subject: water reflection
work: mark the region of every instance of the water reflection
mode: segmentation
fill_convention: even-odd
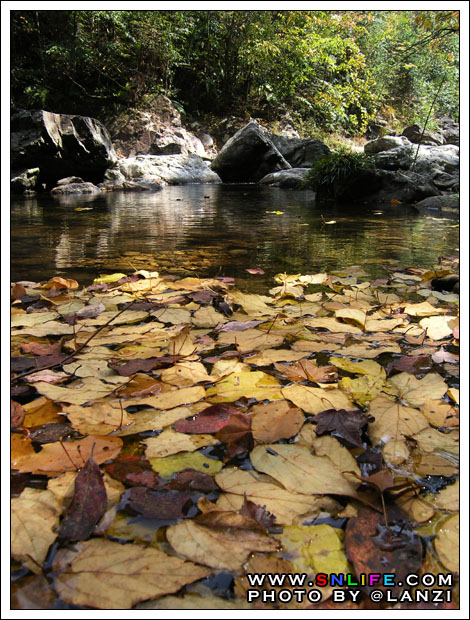
[[[412,209],[396,211],[392,214],[373,215],[373,211],[358,213],[358,207],[321,209],[314,205],[312,192],[282,190],[251,185],[194,185],[165,188],[157,193],[111,193],[90,197],[72,197],[59,201],[49,197],[24,200],[15,199],[12,204],[11,233],[12,280],[26,279],[41,280],[60,274],[87,283],[98,274],[121,270],[126,272],[142,267],[181,273],[196,273],[202,276],[226,275],[242,278],[253,288],[254,279],[245,272],[245,268],[260,267],[267,273],[264,279],[257,276],[256,283],[272,283],[271,276],[280,271],[303,273],[335,269],[344,265],[363,264],[372,276],[383,275],[383,268],[391,264],[431,266],[439,255],[455,255],[458,247],[458,231],[454,221],[417,215]],[[337,224],[327,225],[323,220],[335,220]]]

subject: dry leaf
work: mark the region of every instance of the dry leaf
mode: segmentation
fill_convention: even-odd
[[[54,530],[58,524],[61,511],[61,506],[54,494],[47,490],[25,488],[19,497],[11,499],[11,551],[13,556],[20,561],[36,574],[41,574],[43,564],[50,546],[55,540],[57,535]]]
[[[166,554],[154,548],[149,548],[136,544],[121,545],[120,543],[95,538],[75,545],[73,549],[60,549],[56,555],[53,566],[56,575],[54,583],[55,588],[62,600],[76,605],[102,609],[129,609],[137,602],[177,591],[185,585],[209,575],[209,570]]]
[[[143,441],[147,446],[145,454],[148,459],[153,458],[164,457],[181,452],[192,452],[200,448],[218,443],[218,440],[211,435],[203,434],[186,434],[177,432],[172,429],[168,428],[159,435],[155,437],[151,437]]]

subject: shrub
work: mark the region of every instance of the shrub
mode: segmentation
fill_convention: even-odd
[[[341,147],[336,152],[332,152],[328,155],[316,161],[306,177],[304,182],[304,186],[314,190],[323,198],[336,198],[344,193],[345,186],[361,177],[368,176],[376,168],[373,159],[369,156],[361,152],[357,152]]]

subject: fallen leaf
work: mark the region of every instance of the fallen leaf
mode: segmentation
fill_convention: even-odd
[[[452,335],[454,329],[458,323],[458,321],[455,317],[439,315],[439,316],[422,319],[418,324],[426,331],[427,337],[433,340],[440,340],[449,336]]]
[[[246,471],[235,468],[225,468],[215,476],[215,482],[226,492],[220,496],[216,505],[223,510],[240,510],[244,502],[244,498],[258,505],[262,506],[276,517],[277,521],[282,524],[291,524],[298,516],[308,514],[325,509],[333,508],[336,504],[332,499],[320,496],[307,495],[297,492],[291,492],[274,483],[271,478],[266,479],[256,477],[254,472]]]
[[[155,458],[149,459],[152,467],[161,477],[168,477],[177,472],[190,468],[210,475],[214,475],[219,472],[222,467],[223,462],[209,458],[198,452],[182,452],[167,457]]]
[[[219,489],[215,482],[213,477],[198,471],[194,471],[189,469],[179,473],[169,482],[164,487],[171,490],[178,490],[199,491],[203,493],[210,493]]]
[[[459,504],[460,490],[459,481],[457,480],[452,484],[448,485],[437,494],[429,497],[429,500],[433,501],[434,505],[443,510],[450,511],[459,511]]]
[[[177,591],[185,585],[209,575],[209,570],[166,554],[154,548],[147,548],[139,544],[123,545],[117,542],[95,538],[85,542],[78,543],[73,550],[60,549],[55,557],[53,567],[55,574],[54,586],[61,599],[69,603],[101,609],[129,609],[138,602]]]
[[[71,541],[85,540],[90,537],[96,525],[106,510],[107,504],[107,495],[101,471],[91,455],[84,466],[78,473],[75,479],[75,488],[72,501],[58,531],[59,537],[64,540]]]
[[[61,387],[40,381],[33,385],[39,393],[54,401],[63,402],[77,405],[81,405],[91,401],[99,399],[109,395],[115,390],[115,386],[111,385],[93,377],[86,377],[76,381],[68,387]]]
[[[139,399],[130,399],[126,401],[126,407],[138,405],[139,406],[146,406],[162,410],[166,410],[176,408],[182,405],[195,403],[203,398],[207,394],[202,386],[195,386],[193,387],[184,387],[166,392],[157,395]]]
[[[438,351],[432,354],[432,359],[436,364],[440,364],[446,362],[446,363],[459,364],[459,356],[453,354],[444,350],[441,346]]]
[[[298,384],[285,387],[281,391],[283,397],[292,402],[306,413],[316,414],[331,408],[350,410],[356,410],[356,407],[346,395],[338,390],[330,390],[325,396],[325,391],[320,388],[314,388]]]
[[[126,491],[123,496],[121,501],[120,508],[127,511],[131,511],[131,514],[137,514],[149,519],[170,520],[180,519],[185,517],[187,513],[185,509],[191,504],[191,494],[187,492],[182,492],[174,490],[152,490],[147,487],[142,487],[136,486]]]
[[[269,349],[281,345],[284,340],[284,336],[265,332],[254,328],[249,328],[244,331],[238,332],[219,332],[218,341],[219,345],[233,344],[243,353],[251,351],[260,351],[264,349]]]
[[[327,574],[334,573],[349,573],[350,569],[344,550],[344,532],[327,524],[319,525],[293,525],[284,527],[280,539],[296,572],[310,574],[323,573]]]
[[[135,456],[129,455],[121,456],[115,459],[110,463],[104,466],[106,471],[111,476],[115,479],[129,486],[145,486],[151,488],[156,488],[159,486],[157,474],[152,470],[150,462]]]
[[[362,447],[361,430],[369,421],[367,416],[358,410],[351,411],[330,409],[319,413],[312,419],[312,423],[316,423],[316,434],[321,435],[333,431],[340,435],[344,439],[354,446]]]
[[[421,450],[425,452],[434,452],[445,451],[457,455],[459,454],[459,431],[451,431],[447,433],[444,433],[432,428],[425,428],[422,430],[414,434],[413,439],[418,442],[418,445]]]
[[[385,371],[381,365],[374,361],[369,359],[365,360],[356,361],[349,358],[331,356],[329,362],[338,368],[354,374],[370,375],[376,377],[383,377],[385,380]]]
[[[287,401],[282,400],[263,404],[256,404],[251,410],[251,429],[255,440],[262,443],[269,443],[295,436],[300,430],[306,419],[300,409],[291,407]]]
[[[439,375],[435,373],[427,374],[423,379],[418,379],[414,376],[403,372],[392,377],[388,381],[390,386],[393,386],[395,394],[407,405],[413,407],[421,407],[427,401],[434,399],[439,399],[443,397],[447,390],[447,386],[443,378]],[[390,388],[387,388],[387,393],[391,392]]]
[[[209,402],[214,403],[222,403],[233,402],[243,397],[250,398],[274,400],[281,399],[281,386],[278,380],[274,377],[260,371],[244,371],[242,372],[235,372],[220,381],[206,391],[206,397]]]
[[[197,383],[204,382],[212,382],[213,379],[209,376],[205,367],[202,363],[198,362],[182,361],[162,371],[160,377],[163,382],[177,386],[191,386]]]
[[[243,358],[247,364],[254,364],[258,366],[268,366],[276,362],[283,361],[292,362],[307,357],[308,353],[301,351],[294,351],[286,349],[267,349],[255,355]]]
[[[14,557],[30,569],[33,573],[40,574],[50,546],[56,538],[55,528],[59,522],[61,507],[54,494],[49,491],[30,488],[25,488],[19,497],[11,498],[11,552]]]
[[[12,460],[12,466],[22,472],[30,472],[39,474],[52,475],[66,471],[72,471],[82,467],[93,451],[93,456],[97,463],[101,463],[118,456],[123,441],[116,437],[102,437],[90,435],[83,439],[66,442],[58,442],[44,445],[39,453],[30,453]]]
[[[385,507],[390,530],[386,528],[384,516],[380,512],[361,506],[358,516],[349,520],[346,529],[345,545],[347,558],[353,563],[356,575],[362,574],[381,573],[385,562],[390,571],[395,574],[395,585],[386,587],[396,596],[402,588],[397,583],[405,581],[406,574],[418,572],[422,561],[422,541],[410,528],[410,524],[405,515],[397,506],[389,505]],[[381,584],[374,584],[373,589],[385,589]],[[370,592],[372,586],[366,586],[366,592]]]
[[[330,459],[326,456],[321,457],[312,455],[305,447],[294,444],[271,444],[255,447],[250,455],[250,459],[255,469],[268,474],[284,486],[288,491],[309,494],[319,494],[330,493],[339,495],[356,496],[355,486],[348,481]]]
[[[206,408],[193,418],[189,419],[182,419],[175,422],[174,429],[180,433],[215,433],[225,426],[230,423],[230,415],[233,413],[238,413],[239,410],[232,406],[221,404],[217,404]]]
[[[458,573],[459,569],[459,555],[456,551],[459,547],[459,542],[460,538],[459,533],[459,515],[456,514],[447,519],[440,527],[434,540],[434,546],[438,554],[440,560],[445,567],[447,569],[453,573]]]
[[[260,268],[250,268],[245,270],[251,274],[257,275],[258,274],[263,275],[265,272]]]
[[[377,397],[386,387],[386,381],[380,376],[374,376],[366,375],[359,378],[353,379],[345,376],[339,383],[339,387],[347,394],[351,397],[353,401],[362,407],[366,407],[369,405],[370,401]]]
[[[376,419],[368,423],[368,431],[373,445],[383,442],[396,441],[410,437],[429,426],[425,417],[421,414],[419,410],[404,406],[381,396],[379,396],[372,401],[369,406],[369,415]]]
[[[323,384],[337,381],[338,377],[335,366],[318,366],[313,360],[302,360],[289,366],[278,364],[274,364],[275,368],[287,379],[291,381],[308,381],[319,384]]]
[[[178,432],[168,427],[157,436],[148,438],[143,442],[146,446],[145,454],[148,459],[168,456],[174,454],[181,452],[192,452],[197,450],[202,447],[217,444],[218,440],[207,434],[194,434],[190,435]]]
[[[25,412],[21,404],[13,400],[10,400],[10,428],[14,428],[18,427],[22,425],[25,417]]]
[[[62,413],[66,415],[74,428],[83,434],[93,434],[106,435],[130,425],[133,421],[133,417],[125,411],[126,402],[111,402],[103,400],[104,401],[95,401],[92,405],[85,407],[78,405],[62,406]]]
[[[221,528],[213,529],[198,524],[190,520],[186,520],[168,528],[166,534],[168,540],[176,552],[196,562],[218,569],[233,571],[239,570],[252,552],[257,551],[273,552],[277,550],[279,545],[278,541],[258,531],[239,529],[233,531],[229,528],[225,529]]]

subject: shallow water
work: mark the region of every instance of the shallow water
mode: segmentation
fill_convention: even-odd
[[[45,280],[56,275],[73,278],[86,285],[97,275],[119,271],[129,273],[140,268],[187,275],[236,277],[240,287],[254,291],[262,291],[272,284],[272,276],[278,273],[312,273],[335,270],[348,265],[362,265],[372,278],[387,275],[387,267],[412,265],[428,267],[436,263],[438,256],[458,256],[459,231],[455,220],[419,215],[415,210],[396,207],[392,213],[374,213],[374,204],[366,211],[357,207],[320,207],[315,205],[312,192],[284,190],[253,185],[191,185],[165,188],[157,193],[109,193],[93,197],[73,197],[61,201],[47,197],[13,200],[11,220],[11,280]],[[246,268],[262,268],[266,275],[248,275]]]

